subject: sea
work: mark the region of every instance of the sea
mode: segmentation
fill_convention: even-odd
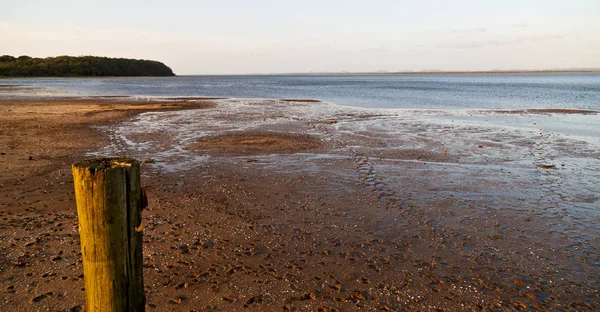
[[[424,109],[571,109],[600,110],[600,73],[537,73],[533,74],[415,74],[393,75],[274,75],[220,76],[198,76],[115,78],[35,78],[1,79],[0,84],[27,86],[46,89],[48,93],[40,92],[38,96],[125,96],[141,98],[150,97],[226,97],[231,98],[316,99],[340,105],[369,108]]]

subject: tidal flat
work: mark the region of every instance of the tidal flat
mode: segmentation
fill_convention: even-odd
[[[85,299],[75,205],[70,165],[78,159],[101,156],[130,156],[142,161],[142,183],[149,194],[149,209],[144,211],[144,272],[148,310],[270,310],[326,311],[373,310],[599,310],[600,165],[599,112],[381,109],[353,108],[310,100],[170,98],[139,101],[127,98],[63,99],[5,99],[0,101],[0,168],[0,220],[0,307],[4,310],[83,310]]]

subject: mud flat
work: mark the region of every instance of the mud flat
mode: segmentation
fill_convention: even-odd
[[[597,137],[565,135],[544,126],[562,116],[502,114],[493,125],[495,114],[401,111],[354,109],[310,101],[221,99],[138,102],[122,100],[0,100],[0,165],[3,171],[0,180],[0,310],[83,310],[84,292],[70,164],[78,158],[106,155],[128,155],[145,161],[141,173],[150,198],[149,209],[144,212],[144,270],[148,310],[222,311],[243,310],[335,311],[368,310],[599,310],[599,195],[600,178]],[[597,115],[585,113],[584,117],[594,125]]]

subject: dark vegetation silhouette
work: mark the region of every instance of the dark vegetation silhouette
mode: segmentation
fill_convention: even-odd
[[[4,55],[0,57],[0,76],[11,77],[53,77],[104,76],[176,76],[170,68],[159,61],[89,56],[63,56],[43,58],[35,58],[27,56],[14,57],[9,55]]]

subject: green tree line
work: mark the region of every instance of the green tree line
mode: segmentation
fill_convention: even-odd
[[[81,56],[77,57],[69,56],[63,56],[43,58],[37,58],[26,56],[15,57],[8,55],[0,56],[0,76],[11,77],[40,77],[55,76],[64,77],[87,76],[173,76],[175,75],[169,67],[162,63],[157,61],[89,56]]]

